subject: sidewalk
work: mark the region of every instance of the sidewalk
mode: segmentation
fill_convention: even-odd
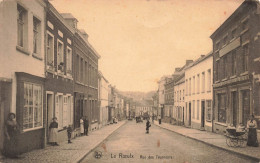
[[[89,153],[117,129],[122,126],[127,122],[125,121],[121,121],[116,124],[114,124],[107,126],[95,131],[90,133],[89,136],[87,136],[77,137],[76,139],[72,139],[73,144],[69,144],[66,142],[60,143],[60,146],[49,146],[44,149],[35,150],[21,155],[22,159],[8,159],[0,160],[0,163],[2,162],[6,162],[10,163],[14,162],[29,163],[36,163],[34,162],[41,163],[56,163],[61,162],[76,163],[82,159],[83,157]]]
[[[160,126],[158,122],[159,121],[154,121],[154,124],[160,127],[176,133],[184,136],[201,142],[221,149],[224,150],[250,158],[255,160],[260,161],[260,147],[251,147],[247,146],[243,148],[244,147],[238,147],[236,148],[227,146],[226,142],[226,138],[224,135],[220,135],[215,133],[205,131],[201,131],[196,129],[187,128],[185,127],[173,125],[165,123],[162,123]]]

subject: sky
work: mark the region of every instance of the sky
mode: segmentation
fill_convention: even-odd
[[[162,76],[167,75],[171,75],[176,67],[182,67],[187,59],[195,60],[201,55],[209,53],[212,49],[212,43],[210,36],[239,6],[244,0],[49,0],[60,13],[71,13],[78,21],[78,28],[83,29],[87,32],[89,36],[88,40],[101,57],[99,61],[99,69],[110,84],[122,91],[153,91],[158,89],[157,83]]]

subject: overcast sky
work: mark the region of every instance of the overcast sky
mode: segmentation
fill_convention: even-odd
[[[196,59],[202,54],[206,54],[212,50],[212,43],[210,36],[235,10],[244,0],[52,0],[51,2],[58,11],[62,13],[70,13],[78,19],[78,28],[83,29],[89,34],[89,41],[96,50],[101,56],[99,63],[99,69],[112,85],[116,85],[119,90],[126,91],[149,91],[158,89],[157,82],[163,75],[170,75],[174,72],[174,68],[183,66],[186,59]]]

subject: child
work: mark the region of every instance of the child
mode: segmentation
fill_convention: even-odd
[[[68,143],[72,143],[71,140],[72,130],[72,126],[70,124],[67,129],[68,141]]]
[[[49,129],[50,130],[49,141],[52,146],[56,146],[54,145],[58,146],[57,140],[58,128],[57,118],[55,116],[53,119],[53,122],[50,124]]]

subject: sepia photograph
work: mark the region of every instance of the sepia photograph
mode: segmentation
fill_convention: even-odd
[[[260,0],[0,0],[0,163],[201,163],[260,163]]]

